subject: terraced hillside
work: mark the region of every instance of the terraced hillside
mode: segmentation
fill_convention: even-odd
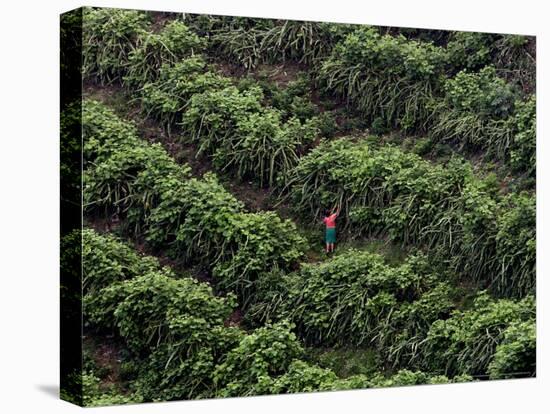
[[[84,99],[63,107],[61,129],[63,141],[79,140],[74,131],[82,124],[84,231],[62,235],[62,263],[79,253],[71,247],[82,238],[85,354],[83,375],[73,379],[84,390],[84,405],[334,390],[529,377],[535,375],[536,200],[535,185],[535,72],[534,39],[518,36],[435,31],[87,8],[83,12]],[[333,207],[339,209],[337,250],[330,254],[324,252],[322,214]]]

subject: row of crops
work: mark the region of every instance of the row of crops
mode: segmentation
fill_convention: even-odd
[[[116,77],[135,90],[145,115],[154,117],[167,126],[179,123],[185,135],[196,143],[199,152],[211,156],[219,171],[232,171],[240,178],[253,177],[262,185],[286,185],[297,211],[315,216],[328,205],[342,204],[351,228],[360,234],[382,232],[401,242],[426,245],[452,261],[452,268],[503,295],[518,297],[533,291],[535,279],[535,197],[526,193],[500,197],[497,187],[476,178],[467,164],[454,160],[447,166],[434,166],[418,157],[393,148],[370,149],[366,144],[338,140],[318,146],[306,157],[299,157],[318,134],[315,116],[303,121],[295,117],[284,120],[280,110],[265,105],[262,90],[253,84],[241,90],[228,79],[212,70],[196,52],[207,45],[204,40],[178,20],[169,22],[159,33],[146,32],[146,14],[134,12],[123,12],[114,20],[110,11],[93,11],[90,25],[108,26],[103,31],[95,29],[91,33],[111,33],[109,25],[128,23],[128,39],[118,37],[112,42],[92,36],[86,44],[112,44],[118,50],[121,44],[131,48],[116,59],[108,47],[99,51],[110,57],[105,64],[94,48],[84,55],[92,62],[84,65],[88,73],[111,80]],[[399,39],[398,45],[417,48],[437,48],[433,45]],[[369,29],[371,43],[386,38]],[[343,49],[353,55],[353,47],[348,45]],[[373,96],[372,92],[362,91],[360,96]],[[374,107],[385,108],[381,102]],[[469,102],[464,108],[474,108]],[[491,95],[479,92],[485,98]],[[379,48],[385,50],[384,42]]]
[[[535,176],[535,61],[533,40],[522,36],[459,32],[439,32],[438,44],[416,37],[383,33],[381,28],[323,23],[223,18],[192,16],[187,23],[209,39],[212,52],[237,61],[245,67],[253,67],[263,62],[293,61],[307,64],[312,72],[317,88],[343,99],[355,108],[361,110],[374,129],[396,128],[406,132],[429,135],[434,141],[448,141],[473,149],[482,149],[491,158],[506,162],[513,171],[520,171]]]
[[[82,384],[87,405],[360,388],[532,376],[535,372],[535,318],[536,212],[534,191],[505,193],[495,176],[480,177],[462,157],[454,156],[446,163],[435,163],[399,147],[375,142],[360,135],[346,136],[327,111],[311,101],[313,87],[334,103],[342,100],[372,130],[396,129],[483,152],[519,175],[535,177],[535,101],[527,43],[520,37],[463,33],[445,34],[434,43],[408,31],[406,37],[370,27],[203,16],[169,16],[159,24],[150,13],[122,10],[84,9],[83,66],[85,78],[96,86],[117,83],[141,110],[141,116],[162,126],[172,139],[192,148],[227,179],[246,180],[273,191],[280,202],[291,206],[293,217],[310,220],[332,205],[341,207],[339,225],[348,238],[361,240],[380,236],[412,251],[402,262],[390,265],[383,255],[348,247],[329,259],[308,263],[308,240],[294,222],[271,211],[250,212],[224,186],[213,171],[197,177],[188,164],[176,162],[157,137],[154,144],[142,138],[135,124],[122,118],[104,104],[87,98],[64,109],[61,125],[63,141],[79,140],[75,133],[82,124],[84,213],[88,223],[115,218],[121,221],[115,237],[88,229],[65,236],[62,247],[67,263],[79,252],[70,248],[82,238],[84,269],[83,291],[86,332],[94,338],[115,338],[123,347],[124,384],[106,388],[93,358],[87,354]],[[375,350],[380,359],[379,374],[343,376],[314,359],[307,349],[347,347]],[[308,73],[280,88],[248,78],[229,76],[220,70],[220,63],[234,61],[251,71],[263,64],[290,62],[301,65]],[[186,267],[199,266],[208,274],[208,283],[161,265],[157,259],[138,253],[120,237],[144,244],[149,252],[171,258]]]
[[[406,132],[426,134],[434,141],[450,141],[467,148],[480,149],[491,158],[503,161],[514,171],[534,177],[536,164],[535,153],[536,100],[533,93],[534,85],[522,78],[532,57],[526,50],[529,39],[522,37],[461,33],[451,37],[445,47],[419,40],[379,33],[376,28],[316,23],[284,22],[196,17],[171,21],[158,31],[152,31],[148,14],[132,11],[93,10],[88,12],[85,21],[84,73],[106,82],[120,81],[131,90],[141,102],[145,114],[157,117],[168,127],[178,124],[198,142],[202,151],[212,154],[221,168],[235,167],[241,177],[247,174],[254,175],[262,183],[272,184],[275,174],[284,170],[296,160],[296,154],[315,134],[322,122],[319,118],[305,122],[292,118],[283,123],[280,109],[262,107],[262,92],[246,84],[237,89],[231,79],[221,75],[205,64],[203,50],[252,67],[263,61],[293,60],[308,63],[315,87],[329,95],[342,98],[368,122],[372,129],[397,128]],[[496,68],[513,62],[522,68],[509,70],[520,78],[505,79],[507,72]],[[492,51],[491,44],[499,46]]]
[[[389,379],[378,377],[373,384],[392,385],[445,381],[449,377],[472,375],[499,378],[532,372],[534,363],[534,299],[530,296],[520,301],[493,300],[485,293],[480,293],[471,309],[459,311],[454,304],[458,292],[438,272],[434,272],[424,255],[412,256],[401,266],[389,267],[379,255],[351,250],[321,264],[300,264],[303,243],[291,222],[284,223],[273,213],[246,213],[239,202],[220,185],[212,173],[200,178],[191,177],[188,167],[176,164],[158,144],[151,144],[139,138],[133,125],[120,119],[103,105],[93,101],[84,101],[82,118],[87,165],[84,180],[85,202],[88,216],[109,215],[116,211],[123,219],[125,233],[135,238],[144,238],[151,246],[191,263],[199,261],[212,269],[216,291],[224,293],[225,312],[219,321],[222,326],[238,303],[245,312],[245,325],[268,335],[263,346],[273,346],[270,329],[283,329],[286,337],[299,344],[290,329],[307,345],[339,345],[346,344],[375,346],[396,368],[416,368],[418,372],[404,371]],[[173,375],[164,368],[182,343],[177,340],[170,350],[157,350],[158,340],[155,335],[172,339],[172,334],[162,333],[159,326],[171,327],[172,322],[163,306],[180,305],[182,300],[192,300],[188,293],[181,293],[171,300],[161,296],[165,283],[180,287],[201,285],[217,304],[223,298],[213,296],[210,288],[187,277],[182,285],[173,281],[174,275],[159,275],[159,265],[154,259],[141,257],[115,240],[86,231],[84,238],[84,270],[85,315],[94,329],[119,335],[127,341],[132,355],[128,364],[134,397],[139,400],[192,398],[357,387],[369,387],[373,378],[336,379],[335,373],[294,360],[304,354],[298,344],[282,370],[268,371],[273,378],[288,370],[296,381],[309,377],[314,384],[279,388],[275,385],[258,385],[256,374],[231,372],[228,376],[245,377],[244,383],[235,383],[233,391],[225,389],[211,378],[217,370],[203,372],[210,378],[207,388],[191,394],[182,378],[190,374],[180,364]],[[91,392],[97,397],[90,404],[125,401],[124,397]],[[204,315],[207,300],[204,295],[195,299],[198,315]],[[159,313],[155,318],[148,314],[134,323],[123,318],[137,318],[141,309]],[[133,359],[148,353],[155,362]],[[144,341],[154,344],[155,351],[142,347]],[[194,325],[198,332],[205,333],[204,325]],[[224,342],[222,334],[215,329],[212,333]],[[219,365],[229,357],[230,353],[219,357]],[[276,381],[293,382],[284,375]],[[465,322],[465,317],[477,321],[475,325]],[[142,329],[151,325],[151,336]],[[212,337],[204,340],[213,347]],[[243,356],[253,352],[246,347]],[[179,312],[191,312],[188,306]],[[102,249],[108,250],[97,258]]]
[[[343,204],[355,229],[361,232],[383,231],[406,243],[420,241],[443,252],[442,257],[453,257],[452,267],[491,287],[500,294],[519,296],[533,291],[535,258],[535,197],[524,194],[501,197],[496,194],[497,189],[475,178],[467,165],[455,162],[443,167],[433,166],[417,157],[388,147],[374,152],[365,145],[352,145],[343,141],[320,146],[303,160],[299,156],[318,133],[315,117],[303,120],[293,117],[284,121],[280,110],[265,105],[262,91],[256,85],[240,90],[229,79],[211,70],[196,51],[206,47],[206,41],[178,20],[170,22],[159,33],[147,32],[146,14],[122,11],[118,19],[112,19],[112,13],[99,10],[89,22],[91,26],[107,26],[103,31],[95,29],[92,33],[109,33],[110,26],[129,20],[127,38],[118,37],[111,43],[132,48],[116,59],[108,59],[106,65],[93,49],[84,54],[91,62],[84,67],[87,72],[111,80],[115,77],[136,90],[145,115],[155,117],[166,125],[179,124],[186,135],[196,142],[199,152],[211,155],[218,170],[235,172],[240,178],[253,176],[262,185],[274,185],[276,180],[292,188],[293,202],[298,211],[316,213],[326,205]],[[438,49],[437,54],[444,54],[443,49],[427,43],[381,36],[370,27],[368,44],[374,44],[382,52],[391,47],[406,61],[410,70],[422,60],[408,61],[406,55],[416,48]],[[530,99],[528,114],[517,112],[524,121],[517,121],[534,133],[534,99]],[[494,100],[508,95],[499,92],[495,97],[485,90],[478,90],[477,97]],[[334,46],[355,57],[354,48],[346,43]],[[394,73],[402,79],[405,74],[394,64],[385,74]],[[473,103],[463,101],[462,108],[480,113]],[[87,45],[110,43],[92,36]],[[494,70],[485,68],[479,74],[484,78],[489,72],[496,76]],[[448,49],[455,50],[460,39],[454,39]],[[450,82],[460,82],[460,75],[471,76],[460,72]],[[461,102],[460,94],[452,92],[450,96]],[[359,95],[369,97],[374,94],[363,90]],[[108,47],[100,51],[112,57]],[[384,108],[388,106],[378,102],[373,107]],[[361,62],[369,62],[366,56],[360,55]],[[423,78],[419,72],[414,78]]]
[[[357,236],[385,234],[397,242],[426,246],[433,257],[446,262],[454,271],[482,284],[500,295],[521,297],[528,293],[534,293],[535,283],[536,248],[535,236],[536,220],[535,196],[527,193],[513,193],[503,196],[499,193],[497,183],[491,179],[481,179],[475,176],[470,165],[456,159],[444,166],[430,163],[413,154],[388,146],[374,148],[366,143],[340,139],[321,144],[301,158],[297,166],[290,171],[287,184],[289,200],[296,211],[303,214],[316,215],[327,205],[340,205],[343,212],[341,224]]]
[[[247,332],[226,323],[236,305],[235,295],[215,296],[210,286],[161,266],[155,258],[140,255],[133,249],[112,236],[99,234],[91,229],[69,234],[63,241],[64,253],[62,260],[71,261],[71,255],[80,254],[74,243],[83,240],[84,281],[83,286],[85,319],[94,331],[119,334],[129,350],[123,363],[126,378],[131,381],[131,389],[124,395],[115,389],[101,389],[92,363],[87,361],[83,382],[86,405],[97,405],[190,398],[201,398],[347,389],[451,382],[444,375],[431,375],[418,371],[402,370],[388,378],[379,375],[368,378],[359,374],[341,380],[330,370],[307,361],[303,346],[292,331],[293,325],[287,321],[270,324]],[[453,382],[472,380],[467,374],[454,377]]]

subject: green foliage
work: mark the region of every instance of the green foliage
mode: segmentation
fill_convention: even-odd
[[[448,79],[445,84],[446,100],[450,107],[460,112],[464,111],[466,112],[477,113],[483,118],[504,118],[512,112],[515,97],[513,87],[497,76],[495,69],[491,66],[486,66],[478,72],[472,72],[462,71],[452,78]]]
[[[234,198],[218,181],[215,175],[208,173],[201,179],[192,178],[184,183],[179,182],[172,188],[168,188],[161,201],[152,211],[147,220],[147,226],[146,239],[154,246],[159,247],[174,245],[175,255],[189,259],[195,257],[201,257],[206,260],[214,261],[225,254],[224,247],[224,232],[230,224],[231,217],[241,211],[243,207],[242,203]]]
[[[473,381],[473,377],[466,375],[457,376],[451,379],[442,375],[435,375],[420,371],[400,370],[395,374],[388,377],[379,374],[369,378],[363,375],[358,375],[335,381],[330,388],[335,390],[358,389],[403,386],[407,386],[429,384],[443,384]]]
[[[160,401],[202,398],[211,398],[214,394],[214,369],[224,357],[228,351],[236,346],[243,334],[238,328],[227,328],[223,326],[208,327],[201,318],[185,317],[184,319],[172,321],[172,327],[177,334],[179,339],[176,344],[162,344],[153,351],[140,365],[138,377],[134,385],[138,393],[142,394],[147,401]]]
[[[485,375],[498,347],[502,344],[508,344],[505,333],[508,332],[508,341],[513,342],[515,333],[511,333],[517,328],[509,328],[523,322],[533,323],[535,316],[535,302],[533,296],[528,296],[518,302],[506,299],[494,300],[482,291],[475,300],[472,308],[465,311],[455,311],[449,319],[436,321],[432,325],[419,353],[423,360],[423,365],[435,370],[443,368],[446,374],[466,373],[472,375]],[[502,345],[499,358],[493,366],[494,375],[504,375],[503,369],[513,368],[514,357],[507,347]],[[534,347],[525,347],[526,357],[521,360],[527,364],[534,359]],[[532,340],[534,335],[528,335],[519,347]],[[505,361],[506,357],[510,357],[510,361]],[[510,366],[505,365],[509,362]]]
[[[285,120],[294,117],[298,118],[302,122],[314,116],[318,113],[318,108],[311,101],[311,81],[306,73],[299,73],[294,80],[289,81],[284,87],[278,86],[274,83],[266,80],[258,82],[248,80],[241,81],[239,87],[242,88],[241,84],[245,84],[252,82],[261,86],[268,104],[281,111],[282,117]]]
[[[343,98],[350,104],[357,107],[372,121],[379,117],[385,124],[406,129],[415,129],[424,127],[429,115],[428,104],[435,88],[437,89],[446,58],[445,50],[429,43],[408,40],[401,36],[380,35],[377,30],[371,27],[357,29],[349,34],[335,46],[329,58],[324,60],[318,74],[318,81],[325,90]]]
[[[254,87],[241,92],[235,87],[230,87],[220,90],[207,91],[201,94],[196,94],[191,97],[187,111],[183,114],[182,127],[198,145],[198,153],[213,154],[225,139],[234,133],[238,120],[245,119],[252,113],[259,113],[262,109],[261,103],[263,96],[261,89]]]
[[[512,84],[508,83],[497,75],[494,67],[488,66],[477,72],[471,73],[463,71],[445,81],[445,99],[436,104],[434,123],[433,128],[430,132],[431,136],[438,140],[447,140],[473,149],[480,148],[485,150],[490,157],[503,160],[509,160],[510,152],[514,146],[514,135],[516,128],[514,124],[514,111],[517,104],[518,95]],[[524,157],[534,156],[534,142],[530,135],[522,149],[531,152]],[[529,116],[528,109],[524,108],[523,125]]]
[[[247,305],[247,299],[255,290],[257,280],[263,272],[280,270],[287,271],[293,268],[303,256],[305,248],[305,241],[297,232],[294,224],[289,220],[283,220],[273,212],[262,212],[258,213],[241,213],[232,217],[231,224],[223,230],[223,241],[227,259],[219,262],[213,269],[213,273],[221,287],[237,292],[243,304]]]
[[[80,232],[75,232],[73,236],[78,236],[78,240],[72,240],[73,243],[81,244],[82,264],[83,275],[82,286],[84,295],[96,293],[111,284],[133,278],[145,273],[160,270],[160,265],[157,260],[151,257],[139,255],[133,248],[121,242],[111,235],[101,235],[89,229],[85,229]]]
[[[205,46],[205,40],[199,37],[184,24],[176,19],[165,25],[159,33],[149,32],[141,32],[138,40],[137,45],[128,55],[128,67],[127,74],[124,78],[124,82],[134,87],[138,87],[144,84],[148,81],[152,81],[156,79],[162,66],[174,64],[178,62],[182,59],[200,53]]]
[[[391,267],[383,263],[382,255],[350,250],[320,264],[303,264],[296,275],[286,280],[287,286],[279,287],[278,295],[272,296],[271,301],[280,304],[279,314],[296,324],[297,331],[306,342],[313,344],[322,344],[326,346],[350,344],[357,345],[374,345],[383,352],[397,341],[393,338],[409,337],[416,333],[420,338],[432,322],[445,315],[453,306],[449,298],[450,289],[437,286],[435,277],[428,272],[427,265],[424,258],[411,256],[403,266]],[[435,287],[437,294],[437,300],[428,300],[427,295]],[[262,309],[257,306],[254,310]]]
[[[300,150],[309,144],[318,133],[314,120],[310,119],[302,123],[295,117],[283,123],[280,111],[260,106],[263,95],[259,87],[253,87],[241,92],[235,87],[229,87],[221,90],[210,91],[192,96],[187,110],[183,115],[182,125],[184,129],[198,145],[199,153],[207,153],[214,156],[214,162],[218,169],[232,171],[241,179],[252,177],[262,186],[274,184],[278,175],[284,177],[289,169],[296,165]]]
[[[143,222],[151,210],[168,194],[189,178],[190,170],[189,166],[178,166],[159,144],[148,145],[138,138],[136,129],[133,124],[122,120],[106,107],[98,102],[85,100],[83,107],[84,166],[93,165],[93,168],[88,168],[83,175],[84,187],[84,203],[87,212],[109,216],[113,214],[128,218],[127,225],[133,227],[131,230],[141,235]]]
[[[301,159],[298,165],[290,172],[287,186],[288,196],[297,212],[318,218],[322,209],[341,206],[340,228],[361,235],[386,233],[395,241],[427,246],[445,262],[470,278],[491,287],[494,291],[507,296],[521,296],[534,290],[535,242],[534,212],[535,198],[529,195],[506,198],[497,195],[493,181],[476,179],[469,164],[453,159],[445,166],[432,164],[413,154],[388,146],[374,148],[365,143],[354,143],[350,140],[343,139],[322,143]]]
[[[491,63],[491,48],[495,36],[490,34],[475,32],[453,32],[451,38],[447,44],[447,52],[449,56],[449,63],[454,70],[459,71],[462,69],[473,70],[478,70]]]
[[[271,387],[270,392],[275,394],[284,393],[300,393],[317,391],[330,390],[338,379],[335,373],[329,369],[319,367],[300,360],[296,360],[290,364],[285,374],[277,378]]]
[[[320,113],[317,117],[317,126],[319,129],[319,135],[322,137],[331,137],[335,135],[339,128],[336,119],[336,115],[332,112],[327,111]]]
[[[372,387],[408,386],[426,384],[443,384],[453,382],[458,382],[473,381],[472,377],[465,375],[455,377],[451,380],[444,376],[432,376],[426,373],[419,371],[400,370],[398,373],[388,378],[385,378],[381,376],[376,377],[370,381]]]
[[[241,203],[221,186],[213,175],[207,174],[201,179],[189,179],[189,166],[178,166],[160,146],[142,141],[133,135],[133,130],[112,114],[93,104],[108,121],[103,129],[99,117],[93,128],[88,128],[89,140],[97,145],[95,153],[101,154],[86,172],[84,197],[90,210],[100,214],[108,214],[115,209],[128,217],[127,231],[134,236],[144,236],[154,247],[163,248],[176,257],[210,264],[221,286],[234,289],[240,296],[252,286],[258,274],[271,269],[287,270],[295,267],[304,250],[304,241],[296,232],[294,224],[289,221],[283,221],[273,213],[243,213]]]
[[[510,164],[512,168],[518,171],[524,171],[534,178],[536,174],[536,96],[532,95],[525,100],[516,102],[516,111],[510,121],[514,132],[513,141],[510,145]]]
[[[163,400],[187,398],[195,398],[210,392],[212,385],[212,373],[218,359],[239,340],[241,333],[233,328],[225,328],[224,323],[231,313],[236,304],[233,296],[214,297],[209,286],[189,278],[176,279],[169,271],[157,272],[143,274],[127,281],[111,284],[97,294],[85,296],[90,322],[108,328],[114,328],[125,341],[135,357],[141,360],[138,370],[138,376],[134,386],[139,394],[147,400]]]
[[[143,113],[158,120],[169,130],[172,125],[181,121],[181,116],[188,104],[192,96],[206,91],[222,89],[230,85],[229,79],[206,70],[206,64],[201,57],[190,57],[170,65],[164,64],[160,67],[158,79],[153,82],[144,83],[142,88],[139,92],[141,105]]]
[[[423,256],[411,256],[401,266],[391,267],[384,263],[382,256],[364,251],[349,250],[336,256],[332,259],[319,264],[303,264],[298,272],[284,276],[276,272],[261,275],[257,283],[257,289],[246,317],[249,324],[260,324],[270,320],[287,319],[295,323],[297,333],[306,343],[321,346],[349,345],[358,346],[369,346],[375,348],[384,359],[395,366],[410,366],[418,356],[419,345],[424,341],[431,324],[437,320],[446,318],[455,307],[453,299],[455,292],[447,283],[439,282]]]
[[[93,373],[86,372],[82,374],[82,383],[83,405],[87,407],[94,407],[125,404],[138,403],[143,402],[142,397],[137,394],[126,395],[119,393],[113,386],[106,388],[102,387],[100,379],[93,375]]]
[[[218,149],[214,155],[214,161],[220,170],[235,170],[239,178],[253,177],[259,182],[260,186],[273,185],[278,177],[284,178],[287,172],[298,163],[300,149],[310,144],[317,133],[314,121],[310,120],[302,124],[297,118],[292,118],[282,125],[280,113],[275,110],[267,110],[251,114],[248,118],[237,121],[235,136],[226,138],[223,143],[223,147]]]
[[[83,165],[85,169],[90,162],[99,162],[110,156],[111,152],[119,149],[132,147],[138,140],[136,127],[133,123],[121,120],[115,113],[102,103],[88,99],[82,100],[82,114],[75,118],[75,122],[82,122],[83,158]]]
[[[293,327],[287,323],[283,322],[275,325],[267,325],[243,337],[240,343],[226,355],[224,362],[217,367],[214,375],[216,387],[216,396],[222,397],[260,395],[270,393],[276,378],[288,371],[292,362],[303,355],[303,349],[298,342],[296,336],[289,330]],[[283,387],[284,379],[279,386]]]
[[[84,176],[84,203],[87,208],[95,212],[104,207],[106,212],[115,211],[120,217],[122,214],[131,216],[131,224],[138,224],[143,220],[143,216],[151,209],[162,196],[162,184],[167,181],[165,177],[169,174],[182,180],[188,178],[190,170],[188,166],[182,167],[176,166],[171,158],[159,144],[121,148],[105,160],[86,172]]]
[[[536,372],[536,325],[534,320],[523,322],[512,322],[506,329],[503,334],[504,338],[501,343],[497,346],[494,356],[488,368],[491,379],[513,378],[517,378],[521,376],[534,376]]]
[[[211,33],[211,43],[214,53],[236,61],[247,69],[253,69],[261,63],[275,63],[289,61],[313,65],[328,55],[336,42],[353,28],[349,25],[311,22],[289,21],[280,21],[261,19],[232,19],[232,21],[210,23],[208,28],[204,33]]]
[[[108,83],[117,80],[121,80],[127,70],[128,58],[140,35],[145,31],[149,24],[147,13],[134,10],[84,8],[83,23],[83,38],[82,42],[83,48],[83,72],[85,76],[96,76],[101,82]]]

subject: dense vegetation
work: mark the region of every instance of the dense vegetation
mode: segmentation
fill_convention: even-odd
[[[138,254],[125,244],[108,235],[101,235],[90,229],[70,234],[68,238],[82,238],[86,248],[83,254],[83,269],[86,280],[101,281],[84,294],[85,314],[91,332],[116,334],[129,348],[122,362],[128,384],[126,389],[102,389],[95,373],[98,369],[92,358],[87,364],[87,370],[82,379],[86,405],[98,405],[146,401],[158,401],[186,398],[203,398],[215,396],[241,396],[273,393],[358,388],[405,384],[449,382],[448,377],[428,375],[419,371],[402,371],[388,379],[377,377],[369,378],[360,375],[341,380],[332,372],[304,360],[305,350],[291,330],[293,325],[285,321],[265,326],[248,332],[226,323],[236,305],[234,296],[230,294],[224,297],[214,296],[211,287],[184,274],[177,274],[170,269],[161,267],[156,259]],[[458,376],[455,381],[468,380],[467,376]]]
[[[70,137],[82,122],[85,220],[88,228],[65,237],[62,245],[63,263],[79,252],[70,247],[82,239],[85,336],[93,341],[86,353],[84,374],[74,379],[84,388],[84,405],[350,389],[535,376],[536,370],[535,286],[536,250],[536,117],[533,41],[525,37],[194,15],[170,15],[121,10],[85,9],[84,75],[87,88],[101,97],[72,104],[62,115],[62,133]],[[339,207],[338,237],[344,244],[335,255],[319,257],[320,233],[317,222],[327,208]],[[105,368],[96,357],[99,342],[120,349],[116,382],[104,382]],[[368,369],[359,366],[350,374],[338,369],[335,354],[350,351],[352,363],[369,352],[376,356]],[[247,208],[246,191],[268,195],[269,209]],[[399,249],[398,260],[370,247],[376,238]],[[104,94],[120,96],[131,108],[111,105]],[[144,134],[143,123],[130,121],[129,116],[156,126],[155,134]],[[196,162],[206,165],[197,173]]]
[[[519,297],[535,291],[535,196],[527,193],[500,195],[492,178],[480,179],[475,176],[469,164],[454,159],[446,165],[435,165],[415,155],[390,146],[376,148],[364,142],[354,142],[346,138],[322,143],[301,159],[298,165],[290,172],[288,181],[289,195],[296,210],[316,217],[325,205],[340,205],[343,212],[342,224],[358,235],[383,233],[399,242],[426,246],[436,255],[449,262],[451,267],[500,294]]]

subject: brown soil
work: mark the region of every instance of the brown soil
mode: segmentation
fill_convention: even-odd
[[[175,20],[182,13],[168,12],[162,12],[150,11],[149,13],[152,17],[152,25],[150,26],[152,33],[156,33],[160,32],[165,25],[171,21]]]
[[[104,389],[113,386],[121,385],[120,375],[121,357],[121,352],[125,348],[112,337],[100,337],[94,334],[93,336],[84,336],[83,344],[85,349],[89,351],[93,360],[101,375],[101,385]]]
[[[227,327],[232,326],[236,327],[240,326],[241,323],[243,318],[243,314],[241,310],[240,309],[236,309],[223,324]]]
[[[249,70],[240,65],[222,60],[218,59],[212,62],[212,64],[217,72],[225,76],[238,79],[249,76],[255,79],[265,79],[274,83],[279,87],[283,87],[287,86],[289,82],[296,80],[301,72],[308,70],[307,67],[298,63],[289,61],[278,64],[261,64],[253,69]]]

